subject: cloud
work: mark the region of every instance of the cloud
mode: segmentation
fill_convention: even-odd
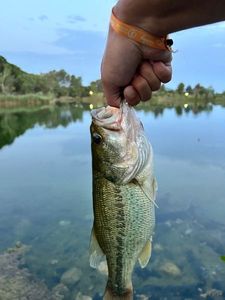
[[[212,86],[218,91],[223,91],[225,88],[224,84],[225,70],[224,48],[225,42],[225,36],[221,34],[221,30],[213,25],[209,25],[201,27],[187,30],[176,33],[170,36],[174,39],[174,49],[178,51],[173,56],[173,81],[167,85],[173,85],[177,86],[179,82],[183,81],[186,84],[191,84],[192,86],[199,82],[205,86]]]
[[[95,31],[91,31],[75,30],[62,28],[57,30],[57,36],[55,40],[44,46],[38,48],[37,45],[28,51],[18,50],[15,52],[4,51],[3,55],[10,61],[19,66],[26,71],[35,73],[46,72],[55,69],[64,69],[71,74],[82,77],[84,85],[89,83],[89,82],[100,78],[100,66],[106,38],[106,33]]]
[[[91,58],[89,54],[76,54],[78,53],[70,54],[46,54],[42,53],[38,54],[38,53],[23,51],[19,52],[1,52],[1,56],[2,55],[10,62],[17,65],[22,69],[28,72],[33,73],[43,73],[47,72],[51,70],[56,70],[65,69],[68,73],[73,74],[77,76],[81,76],[85,85],[92,81],[100,78],[100,71],[101,55],[98,56],[94,55]]]
[[[72,24],[79,22],[84,22],[87,20],[83,17],[78,15],[69,15],[67,18],[69,23],[73,23]]]
[[[38,18],[39,20],[43,22],[44,21],[48,20],[48,17],[45,15],[40,15]]]
[[[82,76],[85,84],[100,77],[100,66],[106,40],[106,33],[98,31],[78,30],[61,27],[54,28],[54,34],[47,32],[45,36],[46,28],[44,28],[43,34],[37,35],[42,37],[40,41],[36,36],[27,35],[21,44],[21,37],[9,38],[10,35],[5,35],[2,45],[5,47],[1,51],[10,61],[18,65],[25,70],[31,72],[45,72],[54,69],[64,69],[70,73],[78,76]],[[212,24],[209,31],[209,26],[206,26],[179,32],[171,35],[174,40],[174,50],[179,50],[174,54],[173,67],[174,70],[172,82],[167,86],[175,87],[182,81],[186,84],[196,85],[199,81],[203,86],[208,86],[212,85],[217,91],[223,91],[225,87],[224,83],[225,71],[224,47],[225,43],[225,35],[221,35],[221,29],[217,29]]]
[[[106,38],[106,34],[102,32],[97,31],[79,30],[75,30],[63,28],[57,30],[58,35],[58,39],[54,42],[54,46],[59,46],[57,47],[63,48],[70,51],[74,53],[78,51],[80,52],[78,53],[84,53],[89,55],[92,56],[94,55],[101,56],[103,51]]]

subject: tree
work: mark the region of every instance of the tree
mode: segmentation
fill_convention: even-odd
[[[206,95],[207,99],[211,99],[215,96],[215,92],[213,88],[211,87],[213,86],[208,86],[210,87],[206,88]]]
[[[3,94],[7,94],[8,93],[13,92],[13,87],[14,79],[11,75],[11,71],[10,66],[6,65],[4,65],[0,74],[0,81],[1,91]]]
[[[89,89],[90,87],[90,90],[96,93],[102,93],[103,91],[102,83],[101,80],[95,80],[97,81],[92,81],[90,84]]]
[[[165,93],[167,91],[165,85],[166,84],[162,84],[160,88],[160,92]]]
[[[206,91],[205,88],[198,83],[198,85],[197,83],[193,90],[194,95],[196,98],[206,95]]]
[[[70,76],[64,69],[60,69],[62,70],[56,71],[51,72],[59,86],[62,87],[69,87],[70,83]]]
[[[70,86],[70,82],[71,82],[70,76],[64,69],[58,71],[54,70],[49,72],[45,74],[42,74],[42,76],[45,80],[48,86],[48,92],[59,96],[65,94],[65,88],[67,88]]]
[[[185,87],[184,83],[180,83],[177,88],[177,92],[180,94],[183,94],[184,93],[184,89]]]
[[[193,94],[193,90],[191,86],[189,84],[186,88],[186,92],[190,94]]]
[[[81,77],[77,77],[73,75],[71,77],[69,89],[69,96],[74,97],[81,97],[82,95],[83,90],[82,81]]]

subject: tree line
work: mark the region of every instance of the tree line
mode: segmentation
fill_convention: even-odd
[[[6,95],[12,94],[19,95],[41,93],[45,95],[51,94],[57,97],[67,96],[72,97],[84,97],[89,95],[90,91],[97,93],[102,91],[102,86],[100,80],[94,81],[88,86],[83,86],[81,77],[77,77],[69,74],[63,69],[58,71],[54,70],[47,73],[37,74],[31,74],[23,71],[18,67],[12,64],[8,63],[4,57],[0,56],[0,93]]]
[[[202,97],[206,98],[207,99],[213,98],[216,94],[214,90],[211,86],[207,88],[198,83],[193,87],[190,85],[185,86],[185,84],[184,83],[180,83],[177,87],[176,92],[181,95],[184,94],[194,96],[195,98]]]
[[[58,71],[54,70],[47,73],[36,74],[32,74],[25,72],[15,65],[8,63],[6,59],[2,56],[0,56],[0,94],[7,95],[23,95],[40,93],[44,95],[52,95],[59,98],[64,96],[71,97],[85,97],[90,95],[90,90],[94,93],[101,93],[103,92],[101,80],[92,81],[89,86],[83,86],[81,77],[69,74],[63,69]],[[176,93],[180,95],[192,96],[196,98],[212,99],[216,94],[212,87],[206,88],[199,84],[199,83],[192,87],[181,82],[175,90],[168,90],[163,84],[158,94],[172,93]],[[225,92],[221,94],[225,96]]]

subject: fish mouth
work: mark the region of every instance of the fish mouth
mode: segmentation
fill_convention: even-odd
[[[97,109],[93,110],[92,109],[91,114],[93,123],[105,129],[111,130],[113,131],[117,131],[121,130],[121,125],[123,114],[123,112],[122,107],[119,108],[108,106]]]

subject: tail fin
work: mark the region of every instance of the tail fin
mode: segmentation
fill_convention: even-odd
[[[132,300],[133,298],[133,289],[131,284],[131,287],[124,293],[120,295],[113,293],[113,292],[107,285],[105,292],[103,300]]]

